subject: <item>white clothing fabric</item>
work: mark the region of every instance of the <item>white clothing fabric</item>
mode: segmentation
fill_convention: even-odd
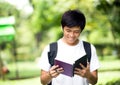
[[[74,46],[70,46],[65,43],[64,43],[61,39],[57,41],[58,45],[58,49],[56,59],[59,60],[72,64],[78,59],[86,54],[85,49],[84,51],[83,41],[81,40],[80,39],[78,44]],[[61,74],[57,77],[52,79],[52,85],[87,85],[89,84],[86,78],[81,77],[77,75],[74,75],[74,77],[70,77],[63,74]],[[42,70],[49,71],[50,67],[50,65],[48,59],[49,45],[47,45],[43,51],[39,62],[39,65]],[[99,68],[100,66],[99,61],[97,56],[95,47],[91,44],[91,55],[90,70],[91,72]]]

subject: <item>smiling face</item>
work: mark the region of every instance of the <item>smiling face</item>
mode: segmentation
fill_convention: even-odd
[[[63,29],[63,35],[64,33],[63,37],[63,41],[69,45],[76,45],[78,43],[78,39],[80,35],[81,31],[80,27],[70,27],[72,28],[65,26]]]

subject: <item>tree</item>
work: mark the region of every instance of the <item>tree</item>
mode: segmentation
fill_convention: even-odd
[[[76,6],[75,3],[75,1],[70,0],[72,1],[62,0],[63,1],[55,0],[39,0],[41,1],[35,0],[30,0],[31,3],[34,9],[33,14],[32,14],[30,22],[32,26],[30,27],[32,27],[31,30],[33,30],[36,40],[37,44],[37,48],[38,46],[38,44],[44,40],[48,41],[48,43],[52,41],[50,40],[53,39],[54,41],[58,39],[59,38],[61,34],[60,29],[61,31],[60,26],[60,22],[61,16],[64,11],[68,9],[73,8]],[[50,37],[50,36],[55,36],[51,38]],[[65,3],[64,5],[62,4]]]
[[[120,20],[120,0],[99,0],[98,4],[99,3],[97,6],[97,9],[101,10],[101,12],[105,14],[108,19],[109,22],[111,26],[112,36],[113,34],[115,47],[117,50],[118,56],[120,59],[120,52],[119,54],[120,50],[119,47],[120,49],[120,37],[119,39],[120,35],[120,28],[119,30],[120,26],[119,24]]]
[[[60,22],[61,16],[63,13],[64,12],[69,9],[78,9],[82,11],[85,14],[87,22],[86,25],[85,29],[82,33],[82,36],[85,36],[85,39],[91,42],[90,40],[93,39],[95,43],[100,44],[104,44],[106,41],[106,37],[107,39],[110,33],[108,28],[110,28],[109,24],[105,15],[100,14],[101,12],[95,9],[96,4],[98,4],[98,2],[94,3],[94,1],[92,0],[60,0],[51,0],[53,1],[45,0],[39,0],[41,1],[35,0],[30,0],[32,5],[34,9],[33,13],[29,21],[30,21],[31,30],[33,31],[38,44],[40,44],[41,45],[42,43],[45,44],[51,42],[51,39],[55,38],[54,41],[61,37]],[[99,34],[98,33],[102,35],[101,38],[103,40],[104,37],[105,42],[104,41],[98,40],[97,41],[93,38],[94,37],[90,38],[90,35],[95,36],[97,40],[100,37],[100,35],[97,36],[92,34],[97,34]],[[111,35],[108,40],[111,40]],[[102,30],[101,28],[102,26]],[[44,43],[42,42],[46,42]],[[39,46],[41,47],[43,46]]]
[[[35,0],[30,0],[31,3],[34,9],[33,14],[31,17],[31,25],[33,26],[31,26],[34,33],[39,44],[39,41],[43,40],[41,39],[44,38],[47,35],[45,34],[49,34],[48,32],[53,29],[57,32],[59,33],[52,33],[55,34],[59,34],[54,36],[59,36],[55,39],[58,39],[59,37],[60,34],[61,36],[60,30],[58,32],[58,29],[60,29],[60,23],[61,16],[63,13],[65,11],[69,9],[79,9],[86,13],[87,14],[89,14],[90,12],[91,15],[92,9],[93,8],[91,4],[92,2],[93,1],[83,0],[74,0],[76,1],[72,0],[68,1],[69,0],[60,0],[62,1],[56,0],[51,0],[53,1],[45,0],[39,0],[41,1]],[[89,13],[87,13],[88,11]],[[41,36],[45,36],[43,37]]]

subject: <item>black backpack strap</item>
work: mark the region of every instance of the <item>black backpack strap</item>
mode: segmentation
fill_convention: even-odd
[[[55,43],[51,43],[50,46],[50,51],[48,53],[48,58],[49,62],[51,65],[52,67],[54,64],[54,58],[56,57],[57,53],[57,42],[53,42]]]
[[[88,62],[90,62],[91,58],[91,47],[90,43],[89,43],[85,41],[83,41],[84,48],[86,53],[87,53],[88,58]]]
[[[54,64],[54,58],[56,57],[57,53],[57,42],[53,42],[55,43],[51,43],[50,46],[50,51],[48,53],[48,59],[51,66],[55,65]],[[47,85],[52,85],[52,82],[51,82]]]
[[[47,85],[52,85],[52,82],[51,82]]]

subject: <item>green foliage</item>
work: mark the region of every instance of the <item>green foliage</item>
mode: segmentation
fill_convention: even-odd
[[[25,62],[17,62],[17,66],[16,68],[16,64],[12,63],[9,63],[8,66],[7,66],[10,71],[10,73],[6,75],[6,79],[11,79],[16,80],[17,79],[16,72],[17,70],[18,72],[18,78],[20,79],[24,79],[29,78],[36,77],[40,75],[40,71],[38,67],[37,68],[37,63],[33,62],[35,61],[32,62],[28,61],[30,62],[26,61],[27,62],[23,61]],[[17,68],[19,69],[16,69]]]
[[[30,27],[34,34],[35,38],[37,41],[38,44],[39,42],[41,47],[38,49],[42,49],[43,45],[44,43],[44,45],[50,42],[55,41],[61,37],[62,36],[61,33],[62,35],[61,30],[61,23],[60,25],[61,21],[60,23],[61,17],[63,12],[69,9],[72,9],[77,8],[76,2],[71,0],[71,1],[64,0],[58,1],[60,0],[51,0],[53,1],[45,0],[39,0],[41,1],[35,0],[31,0],[31,3],[34,9],[34,11],[30,19],[31,19],[31,24],[30,26],[32,27]],[[63,4],[64,2],[64,6]]]
[[[107,17],[109,22],[110,22],[112,32],[115,39],[116,40],[118,37],[119,39],[120,33],[119,25],[120,19],[119,15],[120,17],[120,1],[118,0],[108,0],[110,1],[106,0],[99,0],[99,4],[97,6],[98,9],[102,11],[102,14],[103,12],[105,16],[106,14],[106,18]],[[119,43],[120,45],[120,39],[119,42],[115,41],[118,45]]]
[[[119,75],[120,73],[120,65],[119,64],[120,60],[116,59],[118,58],[114,56],[104,56],[104,60],[100,60],[101,67],[99,68],[98,73],[98,81],[97,85],[117,85],[114,83],[120,82],[120,79],[119,81],[120,77]]]
[[[52,1],[49,2],[48,0],[44,0],[38,1],[33,0],[34,14],[33,12],[32,21],[33,26],[37,29],[33,29],[33,32],[38,33],[36,32],[41,32],[41,30],[43,35],[45,31],[50,29],[50,27],[55,26],[57,26],[60,21],[59,22],[60,18],[60,13],[59,12],[55,13],[55,11],[51,8],[54,6],[54,2]]]
[[[119,64],[120,60],[118,60],[116,56],[104,56],[104,59],[101,59],[101,57],[98,58],[100,58],[100,62],[101,66],[99,70],[100,72],[104,72],[107,71],[105,72],[110,71],[119,71],[120,69],[120,65]]]
[[[31,29],[34,33],[35,35],[39,34],[40,38],[38,42],[41,43],[39,42],[43,43],[44,41],[49,42],[53,41],[55,38],[56,40],[59,39],[62,35],[62,33],[58,31],[57,30],[61,27],[60,23],[61,17],[63,13],[64,12],[69,9],[79,9],[84,12],[84,13],[86,16],[87,20],[87,24],[86,29],[89,30],[93,29],[98,28],[98,24],[96,24],[96,21],[93,20],[97,19],[93,16],[98,14],[95,14],[95,10],[93,1],[83,0],[74,0],[76,1],[70,0],[71,1],[65,0],[51,0],[53,1],[45,0],[39,0],[41,1],[35,0],[31,0],[31,3],[34,9],[34,11],[31,17]],[[50,33],[50,31],[52,35],[54,33],[54,36],[51,37],[47,35],[51,34]],[[46,41],[49,39],[51,41]],[[56,32],[55,34],[54,32],[55,30]],[[36,36],[35,36],[37,40],[38,40]],[[51,29],[56,28],[53,30]],[[92,22],[94,21],[94,23]],[[94,25],[96,26],[93,26]]]
[[[20,15],[20,13],[15,6],[12,5],[4,1],[2,2],[1,0],[0,5],[0,17],[4,17],[13,16],[15,17],[15,23],[16,21],[15,26],[19,25],[20,21],[20,17],[19,19]]]
[[[114,79],[114,80],[107,82],[106,85],[120,85],[120,79]]]
[[[17,9],[13,6],[6,2],[0,2],[0,17],[4,17],[11,16],[19,14],[18,13]]]
[[[26,79],[12,80],[6,80],[4,81],[0,80],[0,85],[22,85],[20,84],[25,85],[43,85],[41,84],[40,83],[40,78],[39,77],[35,78],[37,77],[33,78]]]
[[[31,23],[30,27],[34,34],[35,38],[35,41],[36,39],[38,44],[39,42],[40,48],[38,49],[43,49],[44,45],[48,44],[50,42],[55,41],[61,37],[62,35],[62,33],[60,29],[58,28],[61,28],[60,23],[61,16],[66,10],[71,9],[78,9],[82,11],[85,15],[87,20],[86,26],[84,32],[82,33],[82,37],[88,41],[92,42],[91,43],[100,45],[101,44],[107,44],[112,45],[114,44],[114,40],[113,31],[111,31],[112,27],[111,28],[111,23],[108,18],[108,17],[112,16],[109,9],[114,9],[110,6],[110,8],[109,7],[109,5],[106,5],[106,3],[106,1],[101,0],[102,4],[98,1],[89,0],[69,0],[71,1],[65,0],[51,0],[53,1],[45,0],[39,0],[41,1],[35,0],[31,0],[31,3],[34,9],[34,11],[30,19]],[[101,8],[103,4],[107,6],[104,7],[106,11],[109,11],[109,16],[106,16],[105,13],[103,14],[102,15],[101,10],[96,9],[96,7]],[[114,1],[110,1],[110,4],[114,3],[112,2]],[[98,5],[101,5],[101,6],[101,7],[98,7]],[[108,6],[108,8],[106,8],[107,7]]]
[[[112,44],[110,45],[114,44],[114,41],[111,31],[110,31],[107,29],[102,28],[100,29],[99,29],[92,31],[90,35],[89,36],[89,40],[92,42],[90,43],[99,44]],[[103,29],[104,29],[104,30],[103,31]],[[96,40],[97,40],[97,41],[96,42]]]

